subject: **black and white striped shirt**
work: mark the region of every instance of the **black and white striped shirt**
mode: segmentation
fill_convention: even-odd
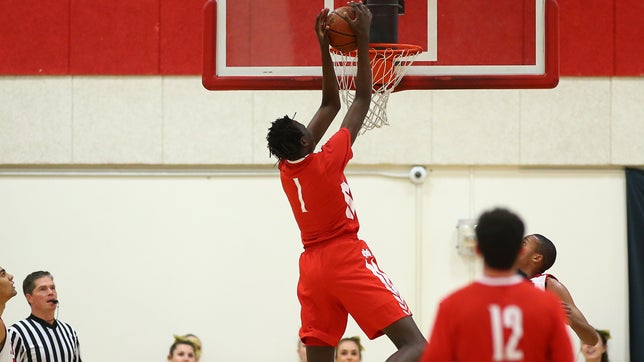
[[[78,337],[76,331],[68,324],[59,320],[55,320],[53,324],[49,324],[45,321],[31,314],[29,317],[16,323],[9,328],[9,338],[14,351],[16,362],[81,362]]]

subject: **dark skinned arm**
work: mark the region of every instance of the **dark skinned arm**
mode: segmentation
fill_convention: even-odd
[[[356,36],[358,62],[357,66],[356,85],[355,97],[344,118],[341,127],[347,128],[351,135],[351,145],[354,142],[361,128],[370,106],[372,85],[370,61],[369,58],[369,32],[372,15],[368,8],[362,3],[351,2],[350,4],[356,12],[356,18],[353,20],[344,15],[345,20],[349,23]]]
[[[557,280],[553,278],[549,278],[545,289],[557,295],[567,306],[568,320],[570,326],[584,344],[595,345],[598,339],[598,336],[594,328],[589,324],[584,316],[576,306],[571,295],[565,286]]]
[[[329,50],[329,39],[327,33],[326,19],[330,9],[323,9],[318,15],[316,19],[315,29],[320,48],[322,60],[322,100],[320,106],[307,127],[313,133],[316,145],[323,136],[334,119],[341,107],[337,81],[335,72]]]
[[[5,340],[7,337],[7,331],[6,326],[2,320],[1,318],[0,321],[0,352],[3,349]],[[0,311],[0,316],[2,315],[2,311]]]

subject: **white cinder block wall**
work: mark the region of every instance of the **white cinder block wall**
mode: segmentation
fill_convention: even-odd
[[[6,250],[0,264],[15,275],[18,285],[31,270],[46,269],[55,274],[61,302],[59,316],[79,329],[84,357],[92,361],[163,361],[173,333],[196,333],[204,340],[204,361],[294,361],[299,312],[295,291],[299,236],[264,142],[269,121],[286,113],[306,122],[319,105],[319,91],[261,92],[207,92],[196,77],[74,77],[0,77],[0,221],[0,239]],[[553,271],[569,288],[576,302],[594,326],[611,329],[610,354],[614,361],[628,361],[628,335],[625,202],[623,166],[644,166],[644,80],[636,78],[563,78],[555,90],[410,91],[392,94],[388,107],[391,126],[367,132],[357,140],[349,175],[362,225],[361,236],[371,244],[381,264],[410,303],[423,332],[429,331],[439,298],[479,275],[480,262],[459,256],[454,246],[457,219],[475,217],[484,209],[497,205],[509,206],[524,217],[529,232],[540,232],[552,237],[560,252]],[[386,338],[366,342],[365,362],[382,361],[394,348]],[[27,316],[28,306],[21,294],[9,302],[2,319],[10,323]],[[430,175],[421,185],[410,182],[407,175],[413,165],[425,165]],[[351,321],[346,335],[361,334]]]
[[[202,88],[198,77],[6,77],[0,77],[0,165],[138,165],[270,165],[274,162],[266,156],[265,133],[270,121],[281,115],[297,113],[297,118],[307,121],[318,107],[320,95],[318,91],[255,91],[213,92]],[[548,90],[503,90],[409,91],[392,94],[388,106],[390,127],[366,133],[356,145],[355,164],[376,165],[387,164],[546,166],[618,167],[644,164],[644,97],[642,93],[644,82],[640,77],[609,78],[605,77],[581,78],[563,78],[557,88]]]

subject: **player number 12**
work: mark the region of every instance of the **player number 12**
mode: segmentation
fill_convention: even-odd
[[[515,305],[509,305],[503,308],[496,304],[490,304],[489,309],[493,342],[493,361],[519,361],[523,359],[523,351],[517,348],[519,342],[523,335],[522,310]],[[504,327],[512,330],[506,344],[504,340]]]

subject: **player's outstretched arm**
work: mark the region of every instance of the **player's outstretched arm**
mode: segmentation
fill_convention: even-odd
[[[581,340],[585,344],[593,345],[597,343],[598,336],[595,330],[588,322],[582,313],[576,306],[571,295],[565,286],[560,282],[553,278],[549,278],[547,285],[547,290],[557,295],[562,301],[566,303],[569,309],[569,325]]]
[[[337,114],[341,107],[338,86],[335,72],[329,50],[329,41],[326,20],[330,10],[325,8],[320,12],[316,18],[315,27],[316,34],[320,47],[322,62],[322,100],[319,108],[309,123],[307,127],[312,133],[317,144],[323,136]]]
[[[360,2],[350,2],[349,5],[351,5],[356,13],[356,17],[352,20],[348,16],[343,15],[344,19],[349,23],[356,37],[358,62],[357,66],[356,87],[355,99],[349,108],[341,126],[347,128],[351,135],[351,143],[353,144],[361,128],[370,105],[372,84],[370,63],[369,56],[369,33],[372,15],[368,8]]]
[[[574,357],[572,345],[569,335],[565,326],[566,318],[561,308],[559,308],[558,303],[556,302],[547,306],[547,315],[553,318],[552,328],[553,330],[548,333],[549,339],[548,343],[549,347],[548,360],[552,362],[569,362],[574,361]]]

